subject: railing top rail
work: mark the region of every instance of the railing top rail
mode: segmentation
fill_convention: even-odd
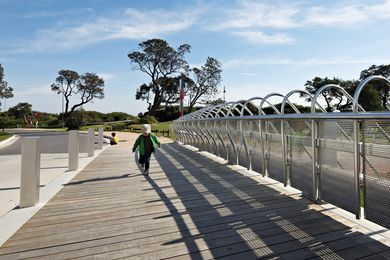
[[[366,113],[361,116],[363,119],[367,117],[374,116],[378,119],[378,115],[383,115],[383,118],[388,118],[388,113],[384,112],[382,113],[367,114],[363,108],[359,105],[358,101],[362,90],[369,82],[376,80],[382,81],[386,83],[390,86],[390,80],[382,76],[374,75],[362,80],[358,86],[353,97],[341,86],[334,84],[328,84],[323,86],[319,89],[316,92],[313,96],[306,90],[294,90],[289,92],[285,96],[279,93],[271,93],[263,97],[254,97],[247,100],[241,100],[234,102],[226,102],[222,104],[206,107],[186,115],[180,118],[179,121],[210,118],[224,118],[229,117],[237,119],[243,117],[250,118],[255,116],[248,106],[253,100],[261,100],[258,110],[259,115],[265,115],[263,108],[263,106],[266,102],[278,115],[285,113],[285,109],[286,103],[290,105],[296,113],[300,113],[299,109],[297,108],[295,104],[290,102],[289,97],[296,93],[304,94],[311,98],[311,115],[302,114],[304,118],[319,118],[323,119],[324,117],[335,118],[341,118],[345,119],[352,118],[358,118],[354,115],[357,113]],[[325,109],[319,104],[318,99],[323,92],[330,89],[333,89],[338,91],[344,95],[349,101],[352,101],[352,112],[334,113],[327,113]],[[268,99],[274,96],[278,96],[283,98],[281,106],[281,111],[279,111],[275,105],[271,103]],[[320,116],[316,112],[316,106],[322,111],[325,116]],[[288,115],[279,117],[282,118],[295,118],[294,116]],[[279,118],[277,115],[267,115],[270,118]],[[248,112],[249,116],[244,116],[244,111]]]
[[[282,120],[280,119],[289,120],[362,120],[360,121],[367,120],[386,120],[390,119],[390,112],[361,112],[357,113],[349,112],[340,112],[336,113],[324,113],[312,114],[308,113],[294,114],[283,114],[261,115],[245,116],[227,117],[205,118],[196,119],[192,119],[193,121],[212,120]]]

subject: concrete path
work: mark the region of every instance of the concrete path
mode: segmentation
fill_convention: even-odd
[[[164,259],[168,258],[183,259],[253,259],[266,258],[304,259],[315,258],[340,259],[354,259],[366,257],[373,259],[390,259],[390,250],[387,230],[364,221],[355,221],[344,213],[328,205],[319,206],[302,197],[295,189],[284,189],[280,183],[248,172],[238,167],[230,167],[214,157],[174,143],[164,143],[152,161],[150,176],[142,174],[130,149],[136,135],[128,134],[124,143],[106,149],[67,185],[0,248],[0,259],[66,259],[70,258],[93,259]]]

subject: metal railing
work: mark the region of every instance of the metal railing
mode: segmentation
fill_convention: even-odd
[[[325,85],[313,95],[303,90],[294,90],[285,95],[274,93],[265,96],[221,104],[204,108],[183,117],[173,122],[173,130],[178,141],[207,151],[224,158],[230,163],[240,165],[274,179],[283,182],[285,186],[292,186],[302,191],[302,193],[317,202],[326,201],[354,213],[358,219],[364,217],[386,227],[390,228],[390,112],[366,112],[358,103],[361,92],[369,82],[382,81],[390,84],[389,80],[381,76],[371,76],[360,83],[352,97],[339,85]],[[352,112],[327,113],[317,100],[323,92],[331,89],[340,92],[352,105]],[[311,99],[311,113],[303,113],[288,99],[294,94]],[[283,98],[280,111],[270,100],[271,97]],[[287,104],[295,113],[285,114]],[[272,109],[272,114],[266,114],[266,106],[268,111]]]

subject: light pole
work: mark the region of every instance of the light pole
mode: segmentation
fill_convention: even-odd
[[[225,87],[224,85],[223,94],[223,101],[226,102],[225,97],[226,89],[225,91]]]

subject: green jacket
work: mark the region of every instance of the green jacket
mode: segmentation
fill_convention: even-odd
[[[141,155],[144,155],[145,153],[145,149],[144,136],[141,134],[136,140],[133,146],[132,150],[134,153],[137,148],[138,148]],[[160,143],[155,135],[151,134],[150,133],[150,138],[152,143],[153,151],[151,152],[154,152],[159,145],[160,147]]]

